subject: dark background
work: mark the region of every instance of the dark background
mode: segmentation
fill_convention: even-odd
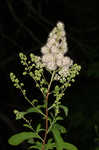
[[[68,141],[74,144],[81,150],[99,150],[99,134],[95,127],[99,125],[99,60],[99,8],[98,1],[82,0],[18,0],[17,1],[11,0],[1,0],[0,3],[0,150],[4,150],[25,149],[25,145],[22,145],[16,148],[8,145],[7,141],[10,136],[15,133],[19,131],[22,127],[20,122],[16,122],[13,113],[14,108],[23,109],[28,105],[25,103],[23,98],[19,91],[14,88],[10,80],[9,75],[10,72],[15,72],[20,78],[21,70],[20,64],[19,62],[18,53],[22,51],[26,54],[32,52],[38,55],[40,54],[40,47],[46,43],[46,40],[49,33],[58,21],[62,21],[65,25],[69,50],[68,54],[74,61],[82,66],[82,69],[80,73],[80,76],[76,78],[76,82],[66,92],[66,94],[62,101],[69,109],[69,116],[65,122],[65,126],[67,127],[68,133],[66,136],[67,140]]]

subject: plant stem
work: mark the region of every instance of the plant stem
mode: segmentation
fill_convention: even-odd
[[[52,74],[52,75],[48,88],[47,94],[45,99],[46,107],[46,126],[44,138],[42,145],[42,150],[45,150],[45,145],[48,132],[48,99],[50,92],[50,88],[55,74],[55,70]]]
[[[48,134],[49,133],[56,121],[56,118],[54,118],[48,130]]]
[[[23,116],[23,120],[28,124],[30,129],[39,137],[39,140],[40,138],[43,143],[43,140],[39,134],[34,130],[31,124],[31,122],[24,117]]]
[[[32,104],[32,107],[36,109],[39,113],[45,117],[46,117],[46,115],[36,107],[34,105],[23,92],[22,88],[20,86],[20,89],[24,97],[31,106]]]
[[[49,92],[47,92],[46,101],[46,128],[44,138],[42,145],[42,150],[45,150],[44,146],[45,146],[47,136],[48,128],[48,100]]]

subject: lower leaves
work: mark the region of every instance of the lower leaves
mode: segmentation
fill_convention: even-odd
[[[57,124],[56,127],[55,125],[53,129],[52,127],[52,132],[55,140],[56,150],[79,150],[75,147],[77,146],[74,146],[74,145],[67,142],[64,142],[63,137],[62,139],[61,132],[63,130],[59,130]],[[61,129],[62,129],[62,128],[61,127]]]
[[[35,138],[40,139],[38,135],[36,133],[30,132],[20,132],[22,133],[18,133],[9,138],[8,142],[10,142],[8,143],[14,146],[17,146],[26,140],[33,138]]]
[[[61,125],[57,123],[58,124],[55,124],[53,128],[52,127],[51,131],[53,135],[54,139],[49,139],[47,143],[45,145],[45,150],[55,150],[53,149],[60,150],[79,150],[74,145],[64,141],[61,135],[61,134],[65,134],[66,133],[66,129]],[[17,146],[21,144],[22,143],[27,140],[27,143],[29,143],[33,145],[29,146],[29,149],[36,149],[41,150],[42,148],[42,143],[41,139],[39,135],[33,132],[21,132],[19,133],[18,133],[9,138],[8,142],[10,142],[8,143],[14,146]],[[33,142],[30,142],[31,141]]]

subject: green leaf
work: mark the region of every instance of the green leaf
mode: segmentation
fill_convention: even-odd
[[[41,128],[41,124],[38,124],[36,130],[37,134]]]
[[[23,124],[23,126],[29,128],[29,129],[33,129],[32,126],[31,126],[27,124]]]
[[[29,147],[29,149],[35,149],[33,148],[40,150],[41,150],[42,146],[42,143],[38,142],[36,142],[35,145]]]
[[[30,108],[26,110],[25,115],[31,113],[39,113],[35,107],[33,108],[34,107],[30,107]]]
[[[55,126],[60,132],[61,133],[66,133],[67,132],[66,128],[65,128],[61,125],[57,123],[56,122]]]
[[[60,131],[55,127],[50,130],[52,131],[55,141],[57,150],[63,150],[63,146],[64,142],[62,138],[61,139]]]
[[[36,99],[35,98],[32,102],[33,105],[35,105],[35,103],[38,103],[38,100]]]
[[[55,88],[55,92],[59,92],[60,89],[58,85],[56,85]]]
[[[56,116],[56,121],[63,120],[63,117],[58,116],[57,118]]]
[[[14,146],[16,146],[20,144],[26,140],[33,138],[40,138],[37,136],[38,135],[32,132],[20,132],[22,133],[18,133],[14,135],[9,138],[8,143]]]
[[[41,128],[41,124],[38,124],[36,130],[37,134],[38,133],[42,131],[44,131],[46,130]]]
[[[25,113],[25,115],[30,113],[39,113],[38,110],[41,112],[41,109],[40,108],[41,108],[41,105],[39,105],[36,107],[33,108],[33,107],[28,108]],[[36,108],[38,108],[36,109]],[[39,109],[37,110],[37,109]],[[43,106],[42,106],[43,107]]]
[[[58,106],[62,109],[63,109],[64,112],[66,117],[68,116],[68,108],[65,106],[62,105]]]
[[[60,131],[56,128],[58,127],[53,126],[55,127],[51,129],[52,132],[55,140],[56,148],[58,150],[78,150],[74,145],[66,142],[65,143],[63,139],[62,139]]]
[[[54,150],[52,149],[56,147],[55,143],[52,142],[52,139],[49,139],[47,144],[45,145],[45,149],[48,150]]]
[[[64,149],[69,150],[78,150],[77,147],[72,144],[71,144],[67,142],[65,142],[64,145]]]
[[[56,146],[54,145],[56,144],[52,142],[52,139],[49,139],[47,144],[45,144],[45,150],[53,150]],[[38,142],[36,142],[36,145],[30,146],[29,149],[31,149],[35,148],[39,150],[43,149],[42,148],[42,143]]]
[[[33,138],[31,140],[30,138],[27,142],[27,143],[32,144],[36,143],[35,142]]]

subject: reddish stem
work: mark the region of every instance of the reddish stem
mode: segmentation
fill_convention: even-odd
[[[55,74],[55,70],[52,75],[51,80],[48,87],[48,90],[45,101],[46,101],[46,126],[44,138],[42,145],[42,150],[45,150],[46,138],[47,138],[48,126],[48,98],[50,91],[51,84],[53,80]]]
[[[44,138],[42,145],[42,150],[45,150],[46,138],[47,138],[48,126],[48,106],[46,105],[46,126]],[[49,104],[48,103],[49,90],[48,90],[46,98],[46,104]]]

